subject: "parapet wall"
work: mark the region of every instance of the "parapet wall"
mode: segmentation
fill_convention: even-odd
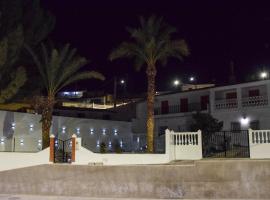
[[[0,193],[25,194],[36,194],[77,196],[96,197],[108,197],[115,198],[119,197],[140,198],[174,198],[178,199],[182,198],[207,199],[237,198],[258,199],[266,199],[270,198],[270,160],[203,160],[194,162],[166,165],[117,166],[87,166],[65,165],[44,165],[3,172],[0,172]]]

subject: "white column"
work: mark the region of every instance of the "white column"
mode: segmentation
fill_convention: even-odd
[[[208,110],[209,108],[209,113],[212,114],[214,112],[215,108],[215,91],[210,90],[209,103],[210,104]]]
[[[241,88],[237,88],[237,97],[238,109],[241,109],[242,107],[242,93]]]

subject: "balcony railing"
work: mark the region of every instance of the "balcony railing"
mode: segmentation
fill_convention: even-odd
[[[238,104],[237,99],[223,99],[221,100],[215,100],[215,109],[233,109],[238,107]]]
[[[255,97],[250,97],[242,98],[242,107],[252,107],[263,106],[268,105],[268,97],[266,96],[253,96]]]
[[[182,110],[180,105],[172,105],[167,108],[168,109],[163,108],[163,109],[160,107],[155,108],[154,110],[154,114],[157,115],[169,114],[182,113],[198,111],[208,110],[207,109],[203,109],[201,108],[201,104],[197,103],[190,103],[192,104],[188,104],[188,106],[184,108],[182,108]]]

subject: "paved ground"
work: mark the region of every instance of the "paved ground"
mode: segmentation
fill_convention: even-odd
[[[68,197],[50,196],[42,196],[18,195],[10,195],[0,194],[0,200],[113,200],[116,198],[93,198],[75,197]],[[137,199],[123,198],[119,198],[119,200],[167,200],[165,199]],[[238,200],[236,199],[227,199],[228,200]],[[214,200],[218,200],[218,199],[211,199]],[[201,199],[199,200],[203,200],[205,199]],[[242,199],[240,200],[244,200],[246,199]],[[224,200],[226,200],[226,199],[221,199]],[[193,199],[188,199],[191,200]]]

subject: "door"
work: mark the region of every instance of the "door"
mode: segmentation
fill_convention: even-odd
[[[188,112],[188,99],[186,98],[181,98],[180,101],[180,112]]]
[[[162,101],[161,104],[161,114],[168,114],[169,108],[168,101]]]
[[[201,96],[201,110],[207,110],[209,103],[209,96],[207,95],[203,96]]]

